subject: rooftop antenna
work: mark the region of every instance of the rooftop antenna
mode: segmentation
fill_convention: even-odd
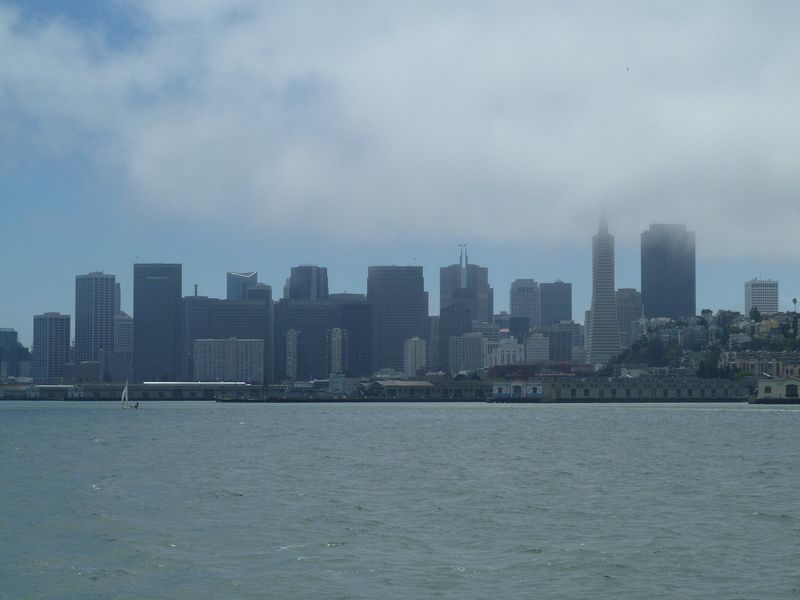
[[[194,284],[194,296],[197,297],[198,293],[198,285],[196,284]]]
[[[465,289],[467,286],[467,263],[468,259],[467,256],[466,243],[462,243],[458,245],[460,249],[460,288]]]

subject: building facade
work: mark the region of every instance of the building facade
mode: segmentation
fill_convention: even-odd
[[[314,265],[302,265],[291,268],[291,274],[289,280],[289,299],[296,300],[327,300],[329,295],[327,268]]]
[[[745,314],[748,315],[754,307],[757,309],[761,315],[771,315],[779,312],[779,298],[778,281],[772,280],[765,280],[753,279],[745,282]]]
[[[473,320],[484,323],[491,323],[493,319],[493,288],[489,285],[488,276],[488,268],[473,264],[469,264],[466,248],[462,248],[460,263],[440,268],[440,312],[455,302],[459,294],[459,290],[469,290],[469,294],[460,291],[461,298],[472,298],[474,303]]]
[[[516,279],[511,285],[509,295],[510,317],[528,317],[529,327],[537,327],[541,322],[541,304],[540,285],[533,279]]]
[[[60,383],[64,376],[64,365],[69,362],[70,354],[70,316],[54,312],[34,316],[33,331],[34,340],[32,373],[35,381],[41,383]]]
[[[404,344],[403,351],[404,363],[403,372],[410,378],[415,377],[418,371],[426,369],[427,363],[427,345],[425,341],[417,336],[408,340]]]
[[[622,348],[626,348],[630,347],[634,340],[634,334],[637,329],[637,323],[642,317],[642,302],[641,295],[636,289],[630,288],[619,288],[616,293],[618,320],[618,325],[620,332]]]
[[[75,285],[75,362],[98,361],[102,350],[111,351],[114,346],[114,321],[116,313],[117,288],[115,275],[98,272],[93,272],[88,274],[76,276]]]
[[[478,333],[468,333],[461,336],[454,336],[450,338],[449,349],[449,371],[454,374],[463,371],[473,371],[480,370],[483,366],[483,347],[484,339],[482,335]]]
[[[193,359],[194,363],[194,375],[196,381],[216,381],[239,382],[254,384],[264,384],[263,373],[264,360],[263,353],[264,343],[263,339],[244,339],[230,338],[225,340],[219,339],[202,339],[194,341]]]

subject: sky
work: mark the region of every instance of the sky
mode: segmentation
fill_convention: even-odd
[[[74,314],[74,276],[96,270],[115,273],[122,285],[124,310],[131,313],[133,262],[182,262],[185,292],[224,297],[226,271],[257,271],[278,297],[293,264],[327,265],[331,291],[365,292],[368,265],[415,264],[423,266],[433,314],[438,313],[438,267],[457,262],[459,243],[467,242],[471,261],[488,267],[497,310],[507,309],[509,283],[519,277],[573,282],[573,317],[581,322],[591,298],[591,238],[603,213],[616,240],[616,287],[640,287],[640,234],[652,223],[685,223],[697,235],[697,308],[743,310],[743,281],[754,277],[779,279],[782,310],[799,294],[800,223],[797,100],[800,96],[800,4],[793,2],[470,2],[396,2],[216,0],[0,0],[0,327],[15,327],[26,346],[32,342],[32,316],[49,310]]]

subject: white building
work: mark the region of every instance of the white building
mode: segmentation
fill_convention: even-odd
[[[194,376],[195,381],[221,381],[253,383],[263,383],[264,347],[263,339],[244,339],[230,338],[228,339],[203,339],[195,340],[193,348]]]
[[[772,280],[763,280],[753,279],[745,283],[745,314],[748,315],[754,306],[763,315],[770,315],[779,312],[778,291],[778,281]]]
[[[541,333],[534,333],[529,336],[526,341],[525,352],[525,357],[527,362],[545,361],[549,360],[550,352],[550,339]]]
[[[606,220],[602,217],[598,232],[593,238],[593,279],[591,313],[588,323],[587,341],[588,359],[592,364],[599,365],[604,364],[620,352],[621,346],[616,300],[616,291],[614,283],[614,236],[609,234]]]
[[[346,357],[347,333],[344,329],[338,328],[332,328],[329,333],[329,359],[330,357],[329,373],[334,374],[341,374],[346,372]]]
[[[483,356],[484,367],[488,368],[505,365],[520,364],[524,362],[525,354],[523,346],[514,337],[509,337],[498,340],[498,342],[487,345],[488,352]]]
[[[425,341],[417,337],[413,337],[404,342],[403,351],[403,357],[404,371],[405,375],[411,378],[415,377],[418,371],[426,368],[427,362],[427,345]]]

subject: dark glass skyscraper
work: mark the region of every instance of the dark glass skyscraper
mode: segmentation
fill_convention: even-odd
[[[540,292],[541,314],[540,325],[545,326],[553,325],[564,321],[572,321],[572,284],[560,281],[556,281],[551,283],[541,283],[539,287]]]
[[[180,322],[182,283],[182,264],[134,264],[134,378],[138,381],[174,380],[178,378],[180,360]]]
[[[694,316],[696,312],[695,233],[687,230],[686,225],[674,224],[652,224],[649,230],[641,233],[641,288],[643,312],[646,318],[665,317],[675,319]]]
[[[642,304],[641,295],[637,290],[630,288],[621,288],[616,291],[616,296],[619,328],[621,335],[621,341],[624,348],[630,347],[633,341],[634,323],[642,318]]]
[[[114,347],[114,320],[117,310],[117,286],[114,275],[99,272],[76,276],[75,287],[75,363],[100,360],[101,350],[112,351]]]
[[[226,298],[229,300],[242,300],[247,298],[247,288],[257,285],[257,272],[228,272],[226,281],[227,285],[227,293]]]
[[[428,317],[427,295],[424,290],[424,282],[422,266],[372,266],[368,268],[367,299],[370,309],[373,363],[374,370],[388,368],[403,371],[403,346],[405,341],[414,337],[425,338],[427,333]]]
[[[327,268],[311,265],[301,265],[303,266],[292,267],[289,282],[289,299],[296,300],[327,300],[329,295],[328,284]]]

